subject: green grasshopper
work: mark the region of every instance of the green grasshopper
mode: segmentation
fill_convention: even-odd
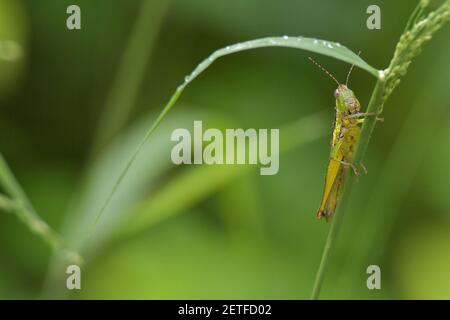
[[[335,212],[349,167],[353,169],[355,175],[359,175],[357,168],[352,162],[355,149],[359,139],[361,130],[360,126],[364,121],[367,116],[376,116],[376,113],[367,113],[361,112],[361,106],[353,91],[348,88],[348,80],[353,68],[353,65],[348,72],[345,85],[338,82],[334,76],[319,64],[311,58],[308,58],[336,82],[338,86],[334,93],[336,101],[335,115],[331,145],[330,159],[328,164],[322,200],[319,208],[317,212],[317,218],[320,219],[323,217],[327,220],[333,216]],[[360,165],[366,173],[368,173],[362,162]],[[384,119],[378,118],[376,119],[381,121]]]

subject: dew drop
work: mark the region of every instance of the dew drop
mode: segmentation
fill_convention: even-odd
[[[288,40],[290,38],[286,35],[284,35],[283,38],[284,40]]]
[[[316,39],[314,39],[314,44],[317,44],[318,42],[318,40]]]
[[[333,48],[333,47],[329,42],[327,45],[328,48]]]

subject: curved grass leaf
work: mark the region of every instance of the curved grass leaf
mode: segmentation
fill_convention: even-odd
[[[108,196],[96,216],[94,228],[103,214],[137,156],[144,145],[161,122],[174,105],[187,85],[210,66],[214,61],[223,56],[247,50],[265,47],[286,47],[300,49],[329,56],[354,65],[362,69],[367,71],[378,78],[378,71],[363,60],[356,54],[344,46],[339,43],[316,39],[303,37],[292,37],[285,36],[281,37],[271,37],[253,40],[232,45],[218,50],[213,53],[196,67],[192,73],[186,77],[184,82],[178,87],[165,107],[152,125],[135,151],[129,159],[125,167],[122,171]]]
[[[186,82],[190,82],[212,64],[217,59],[223,56],[243,51],[260,48],[269,47],[283,47],[299,49],[308,51],[328,56],[356,66],[368,72],[376,77],[379,75],[378,70],[371,66],[355,53],[339,43],[330,41],[304,37],[299,36],[295,37],[284,36],[282,37],[270,37],[238,43],[218,50],[213,53],[206,59],[198,65],[196,69],[186,78]]]

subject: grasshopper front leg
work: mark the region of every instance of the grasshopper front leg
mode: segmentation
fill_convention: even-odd
[[[376,120],[382,122],[384,122],[384,118],[378,117],[376,113],[374,112],[360,112],[346,116],[346,118],[357,118],[358,120],[359,123],[363,123],[365,118],[371,116],[376,116]],[[364,119],[358,119],[359,118],[363,118]]]

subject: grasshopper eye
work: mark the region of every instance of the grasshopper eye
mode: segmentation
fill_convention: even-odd
[[[335,98],[339,98],[340,94],[338,89],[336,89],[334,93]]]

